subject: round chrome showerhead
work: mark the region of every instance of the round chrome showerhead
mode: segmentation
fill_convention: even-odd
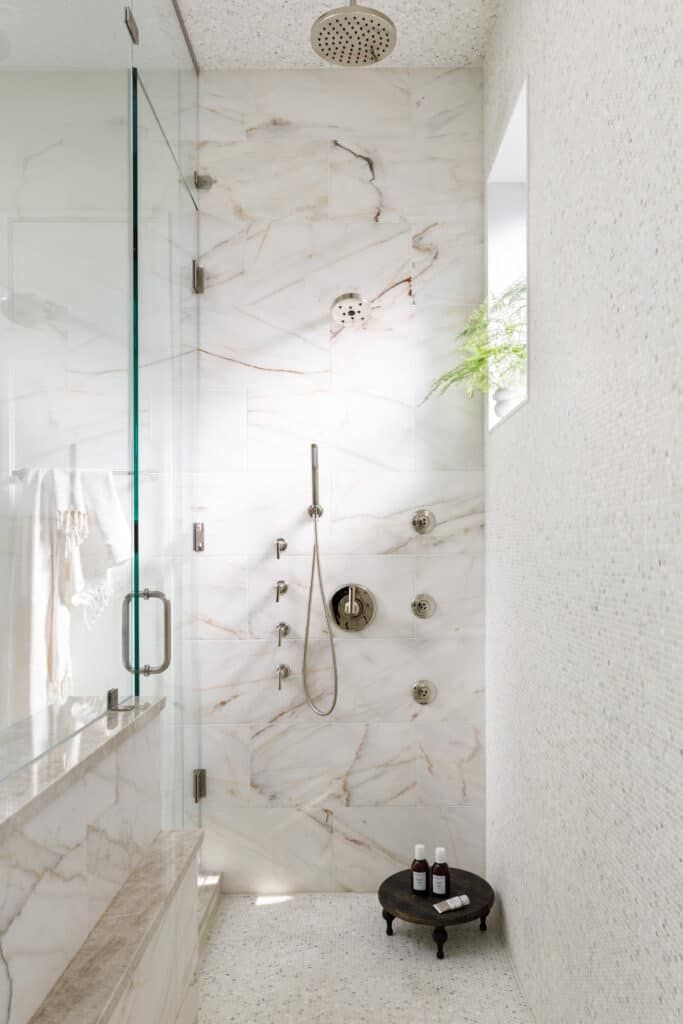
[[[315,52],[326,61],[341,66],[368,66],[380,62],[393,51],[396,41],[396,27],[389,17],[374,9],[362,6],[352,0],[347,6],[336,8],[320,16],[314,23],[311,33],[311,43]]]
[[[365,327],[369,319],[370,313],[370,303],[358,293],[352,292],[342,294],[335,299],[331,307],[331,315],[333,322],[342,326],[356,328]]]

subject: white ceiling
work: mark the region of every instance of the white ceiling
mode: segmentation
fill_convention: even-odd
[[[340,0],[196,0],[178,0],[201,69],[240,68],[291,68],[328,66],[312,52],[309,36],[312,24],[320,14],[341,4]],[[381,65],[399,67],[424,66],[465,66],[482,63],[491,24],[500,0],[366,0],[367,6],[375,6],[393,19],[397,29],[397,44],[393,54]]]

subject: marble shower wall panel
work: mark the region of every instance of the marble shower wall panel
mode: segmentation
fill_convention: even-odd
[[[216,182],[201,198],[201,247],[207,282],[201,306],[199,447],[194,488],[196,517],[207,524],[207,550],[198,557],[195,638],[197,705],[209,786],[203,812],[205,867],[222,873],[226,891],[372,889],[381,874],[408,862],[414,841],[446,842],[452,862],[476,869],[483,866],[484,774],[483,591],[483,491],[482,404],[456,395],[424,401],[432,379],[452,365],[456,335],[483,294],[481,74],[476,70],[213,72],[201,76],[200,165]],[[318,720],[303,699],[301,665],[311,547],[309,444],[320,444],[322,517],[320,535],[327,591],[349,581],[366,583],[377,597],[377,619],[364,635],[336,637],[341,693],[332,719]],[[344,291],[358,291],[372,301],[372,318],[364,331],[331,330],[329,306]],[[332,674],[319,602],[312,620],[311,682],[319,701],[328,701]],[[424,623],[411,614],[411,600],[420,589],[435,594],[439,611]],[[423,505],[434,510],[438,526],[424,538],[412,531],[411,515]],[[410,688],[421,677],[433,680],[439,695],[430,707],[414,703]],[[282,660],[293,672],[278,692],[274,668]],[[274,628],[283,619],[291,634],[278,651]],[[288,540],[287,553],[277,562],[273,542],[280,535]],[[277,605],[274,586],[281,577],[290,588]]]

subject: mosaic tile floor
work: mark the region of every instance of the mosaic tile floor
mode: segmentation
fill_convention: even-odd
[[[437,961],[430,930],[395,920],[393,938],[386,937],[380,908],[375,895],[333,894],[270,898],[281,902],[250,896],[222,896],[200,965],[200,1024],[363,1024],[367,1022],[400,1021],[404,1024],[534,1024],[519,989],[508,955],[492,929],[482,935],[477,923],[450,930],[444,961]]]

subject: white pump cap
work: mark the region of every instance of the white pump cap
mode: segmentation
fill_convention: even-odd
[[[446,852],[444,847],[437,847],[435,851],[435,863],[446,863]]]
[[[425,857],[425,846],[422,844],[416,844],[415,849],[415,860],[423,860]]]

